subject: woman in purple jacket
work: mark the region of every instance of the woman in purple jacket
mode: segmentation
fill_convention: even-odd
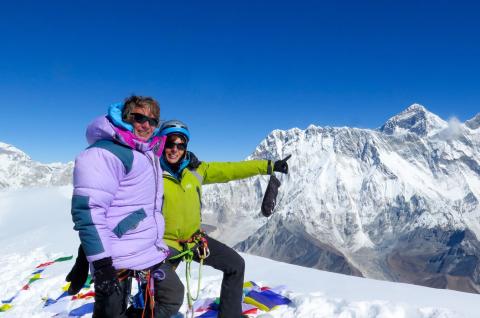
[[[132,96],[123,103],[112,105],[107,116],[103,116],[94,120],[87,129],[87,139],[90,146],[76,158],[74,172],[74,188],[72,200],[72,217],[75,224],[74,229],[78,231],[83,249],[89,262],[94,270],[95,294],[94,317],[125,317],[130,289],[130,279],[123,279],[133,271],[156,271],[161,270],[164,281],[178,279],[178,275],[169,275],[169,268],[165,268],[164,261],[168,255],[168,249],[162,239],[164,232],[164,220],[161,212],[163,193],[162,171],[159,162],[159,157],[163,150],[164,139],[153,137],[158,125],[160,109],[156,101],[148,97]],[[155,295],[155,317],[168,317],[177,312],[183,302],[183,290],[169,295]],[[161,280],[155,280],[154,285],[161,284]]]

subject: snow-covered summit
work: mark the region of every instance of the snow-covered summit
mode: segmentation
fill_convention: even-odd
[[[11,188],[19,188],[27,186],[63,185],[71,183],[73,162],[65,164],[59,163],[43,164],[32,160],[26,153],[15,147],[6,143],[0,142],[0,189]]]
[[[26,154],[19,149],[11,145],[1,142],[0,143],[0,155],[3,156],[7,156],[12,160],[31,160],[31,158]]]
[[[380,129],[383,133],[392,135],[395,134],[403,134],[407,132],[415,133],[419,136],[430,136],[448,127],[448,123],[436,115],[430,112],[423,106],[419,104],[413,104],[403,111],[389,119]]]

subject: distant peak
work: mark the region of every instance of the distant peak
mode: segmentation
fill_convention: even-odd
[[[414,133],[421,137],[432,135],[448,127],[448,124],[438,116],[430,112],[422,105],[415,103],[410,106],[403,111],[389,119],[380,129],[383,133],[392,135],[397,134]]]
[[[423,105],[416,103],[414,103],[403,111],[402,113],[411,112],[428,112],[428,111]]]
[[[10,145],[0,141],[0,148],[6,148],[10,147]]]
[[[0,152],[9,153],[18,153],[26,156],[26,154],[24,152],[17,148],[11,145],[0,141]]]
[[[466,121],[465,124],[467,127],[474,130],[479,128],[480,126],[480,113],[479,113],[472,118]]]

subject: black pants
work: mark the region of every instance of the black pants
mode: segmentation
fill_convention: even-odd
[[[114,317],[117,318],[126,318],[127,316],[128,297],[129,297],[131,286],[131,279],[127,278],[119,282],[120,289],[116,292],[111,295],[106,295],[102,293],[95,289],[95,299],[93,315],[94,318]]]
[[[173,266],[169,261],[153,267],[156,269],[161,269],[165,273],[165,277],[162,281],[154,280],[154,297],[155,301],[154,314],[154,318],[169,318],[178,312],[183,302],[184,292],[184,288]],[[124,318],[141,317],[142,310],[127,309],[128,305],[128,299],[131,288],[131,277],[120,282],[120,292],[108,296],[100,293],[96,293],[95,300],[93,318]],[[149,306],[147,303],[146,308],[146,316],[150,318]]]
[[[243,288],[245,264],[243,259],[236,251],[222,243],[212,238],[207,236],[208,245],[210,250],[210,255],[203,263],[223,272],[223,278],[221,287],[219,313],[218,318],[240,318],[242,311],[241,307]],[[162,263],[159,268],[163,270],[165,274],[165,279],[160,281],[155,281],[155,318],[168,318],[177,313],[183,302],[184,294],[184,287],[175,271],[176,267],[180,261],[175,260]],[[131,287],[131,280],[127,279],[120,282],[120,292],[109,296],[96,293],[95,300],[93,318],[113,317],[118,318],[134,317],[138,315],[138,311],[132,310],[127,313],[128,297]],[[194,260],[199,262],[199,257],[195,255]],[[179,254],[177,250],[172,254]]]
[[[165,272],[165,279],[159,281],[155,280],[154,286],[155,302],[154,314],[155,318],[169,318],[178,312],[183,302],[184,294],[184,287],[175,271],[173,264],[167,261],[159,267]]]
[[[245,264],[243,259],[236,251],[224,244],[212,238],[207,236],[208,246],[210,250],[210,256],[204,260],[204,264],[212,267],[223,272],[223,276],[220,295],[220,302],[218,318],[240,318],[242,313],[242,309],[241,305],[242,301]],[[166,294],[174,290],[178,290],[181,286],[183,291],[183,286],[180,281],[180,285],[168,285],[168,282],[161,282],[158,287],[160,288],[159,294]],[[170,264],[176,267],[180,261],[174,259]],[[198,255],[194,255],[194,261],[199,262]],[[178,251],[173,251],[173,255],[178,254]]]

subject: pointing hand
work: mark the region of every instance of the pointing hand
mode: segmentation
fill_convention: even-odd
[[[289,160],[291,156],[292,155],[288,155],[288,156],[281,160],[275,161],[273,170],[277,172],[283,173],[286,174],[288,173],[288,167],[287,160]]]

